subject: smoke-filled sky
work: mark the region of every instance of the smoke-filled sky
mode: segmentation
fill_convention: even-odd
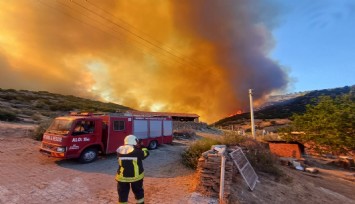
[[[47,91],[114,102],[140,110],[195,113],[200,115],[202,121],[213,122],[239,110],[248,110],[248,89],[254,89],[254,98],[257,103],[273,91],[281,90],[287,87],[289,77],[281,65],[268,57],[275,43],[270,31],[278,24],[279,7],[271,1],[260,0],[237,0],[223,1],[207,0],[185,1],[161,0],[153,1],[77,0],[18,0],[14,1],[0,1],[0,88],[8,88]]]

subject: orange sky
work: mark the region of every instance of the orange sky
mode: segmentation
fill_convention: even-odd
[[[122,104],[139,110],[196,113],[200,115],[202,121],[213,122],[241,109],[248,109],[248,89],[253,87],[256,101],[273,91],[285,88],[288,80],[286,74],[278,64],[266,56],[274,44],[269,31],[272,27],[276,9],[269,4],[263,4],[256,0],[216,1],[169,1],[165,0],[149,1],[136,1],[60,0],[56,1],[36,0],[18,0],[16,1],[0,1],[0,87],[33,90],[43,90],[58,93],[69,94]]]

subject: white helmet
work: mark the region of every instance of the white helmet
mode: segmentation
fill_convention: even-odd
[[[135,140],[137,140],[136,136],[132,135],[129,135],[125,137],[124,142],[125,145],[137,145],[137,141]]]

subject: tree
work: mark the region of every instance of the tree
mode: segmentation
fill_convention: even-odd
[[[293,115],[292,119],[293,121],[290,127],[282,130],[285,134],[283,134],[283,138],[287,140],[299,141],[304,143],[308,142],[314,144],[313,148],[319,152],[329,151],[336,154],[349,151],[350,150],[355,150],[355,134],[354,130],[355,124],[355,115],[354,111],[355,109],[354,96],[352,92],[348,94],[332,98],[329,96],[322,96],[318,98],[318,103],[315,105],[307,105],[305,113],[301,115],[297,114]],[[301,132],[305,134],[291,134],[292,131]]]

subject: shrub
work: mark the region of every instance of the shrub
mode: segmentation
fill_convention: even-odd
[[[32,116],[33,115],[37,113],[33,110],[23,109],[19,109],[19,111],[20,113],[28,116]]]
[[[1,95],[1,98],[6,100],[9,101],[16,99],[16,96],[7,94],[8,95]]]
[[[182,154],[182,163],[186,166],[190,168],[196,169],[198,160],[202,153],[210,149],[212,145],[218,144],[219,143],[218,140],[216,140],[208,138],[204,138],[204,139],[196,141],[191,145],[189,146],[187,150],[185,150]]]
[[[48,120],[41,122],[38,126],[33,132],[33,133],[32,137],[36,140],[41,141],[43,137],[43,135],[46,130],[50,125],[52,121],[52,119],[51,119],[49,120]]]
[[[44,109],[42,108],[47,107],[47,104],[42,101],[42,99],[39,99],[41,100],[37,100],[34,104],[34,107],[40,109]]]
[[[240,135],[233,131],[225,131],[223,136],[220,138],[220,142],[228,147],[230,146],[234,146],[239,144],[244,141],[245,141],[246,138]]]
[[[62,104],[57,103],[59,104],[50,105],[49,109],[52,111],[69,111],[74,109],[76,108],[71,105],[72,104],[68,104],[60,103]]]
[[[54,112],[47,111],[43,111],[40,113],[44,116],[49,117],[55,117],[58,115]]]
[[[16,113],[13,112],[8,110],[0,109],[0,120],[5,121],[18,121],[19,119],[16,114]]]
[[[173,135],[174,139],[178,139],[176,140],[183,139],[191,139],[196,137],[196,135],[195,130],[191,129],[184,129],[180,130],[174,131]]]
[[[227,146],[233,146],[245,140],[242,136],[238,135],[235,133],[231,133],[225,132],[223,136],[217,137],[213,139],[209,138],[204,138],[200,140],[196,141],[189,146],[189,148],[182,153],[182,161],[185,166],[195,169],[197,165],[198,160],[202,153],[208,150],[210,150],[212,145],[221,144],[223,144]]]
[[[35,121],[40,121],[42,119],[42,115],[39,113],[35,113],[30,117]]]
[[[14,89],[9,89],[5,90],[5,92],[17,93],[18,92]]]

